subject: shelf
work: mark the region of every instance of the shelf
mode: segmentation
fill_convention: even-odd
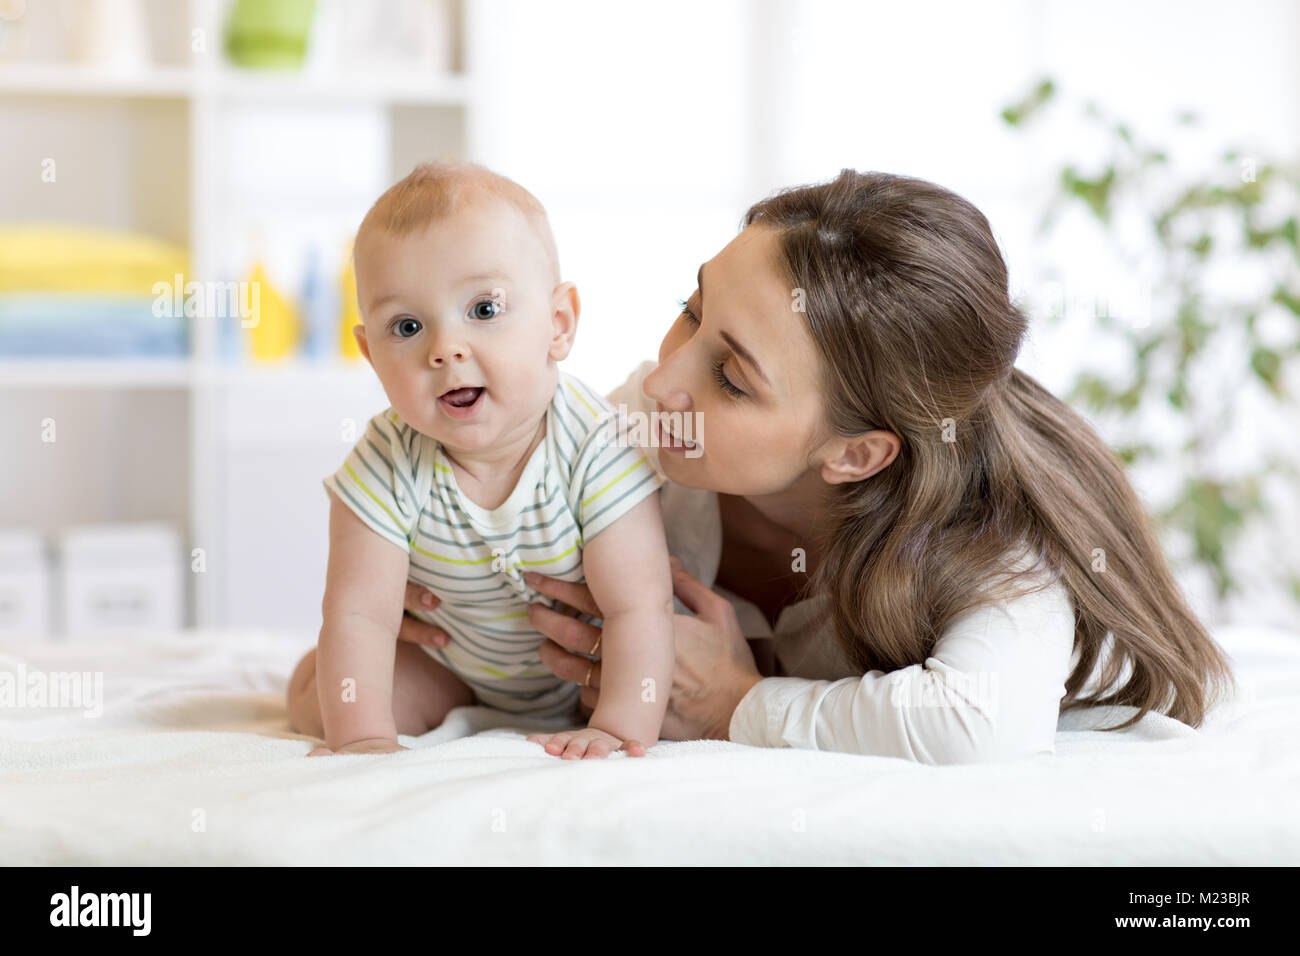
[[[39,95],[179,99],[187,98],[192,94],[193,74],[189,69],[173,67],[155,67],[136,73],[113,73],[88,67],[57,63],[24,63],[0,66],[0,95]]]
[[[190,359],[170,358],[149,359],[143,358],[104,359],[100,358],[0,358],[0,389],[41,387],[60,388],[128,387],[133,388],[186,388],[193,376],[194,363]]]
[[[452,74],[439,75],[379,74],[342,75],[324,78],[299,73],[224,69],[210,76],[201,75],[197,88],[221,100],[247,102],[273,102],[301,104],[324,103],[387,103],[417,105],[463,105],[467,99],[467,86],[464,77]]]
[[[224,68],[213,72],[195,71],[181,67],[153,67],[137,73],[113,73],[82,66],[55,63],[0,66],[0,95],[34,95],[187,100],[205,96],[219,101],[309,104],[362,103],[457,106],[467,103],[467,82],[461,75],[363,74],[320,77],[298,72],[246,71]]]
[[[197,385],[244,386],[282,383],[308,387],[350,384],[375,377],[366,361],[347,362],[342,360],[316,361],[294,359],[279,363],[238,365],[202,363],[188,359],[31,358],[0,358],[0,390],[19,388],[65,388],[182,389]]]
[[[353,37],[340,37],[336,67],[310,60],[301,71],[244,70],[226,62],[220,39],[229,0],[146,0],[155,65],[128,74],[88,63],[0,60],[0,127],[7,132],[5,169],[30,178],[4,193],[7,221],[79,222],[158,235],[189,251],[189,275],[244,275],[256,217],[283,217],[284,228],[267,227],[267,269],[285,271],[282,292],[295,291],[295,247],[354,227],[366,205],[414,162],[429,155],[470,156],[478,70],[472,31],[491,27],[472,0],[449,0],[449,48],[422,68],[388,59],[363,67]],[[327,534],[320,478],[336,469],[353,442],[338,431],[342,421],[363,421],[388,404],[382,385],[367,361],[300,357],[269,364],[227,359],[230,342],[215,322],[189,324],[188,351],[172,356],[0,356],[0,422],[9,427],[20,494],[11,496],[0,523],[120,522],[143,515],[176,523],[209,553],[208,573],[188,575],[186,625],[297,625],[319,613],[320,589],[311,568],[324,580]],[[317,142],[351,144],[373,162],[318,161],[310,184],[294,168],[323,154]],[[236,171],[231,158],[256,152],[241,139],[264,129],[283,132],[263,170],[256,155]],[[58,416],[62,433],[57,447],[30,448],[29,421]],[[46,156],[60,157],[57,191],[30,174]],[[211,38],[207,53],[190,53],[193,28]],[[32,43],[31,50],[72,49]]]
[[[195,382],[232,386],[284,384],[307,387],[338,385],[342,386],[366,380],[377,380],[373,371],[366,361],[323,360],[317,361],[295,358],[276,363],[195,365]]]

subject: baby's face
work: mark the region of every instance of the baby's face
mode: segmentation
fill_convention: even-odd
[[[476,197],[449,217],[407,236],[369,235],[357,248],[356,268],[358,297],[365,325],[361,345],[396,411],[411,427],[443,443],[452,452],[476,453],[532,438],[559,381],[555,362],[567,355],[573,330],[555,310],[564,298],[543,248],[523,214],[502,200]]]

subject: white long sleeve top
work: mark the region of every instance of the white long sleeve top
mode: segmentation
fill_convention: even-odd
[[[732,604],[746,637],[771,639],[780,675],[759,680],[735,709],[729,728],[730,740],[754,746],[803,748],[903,758],[929,764],[969,763],[1053,754],[1060,704],[1073,661],[1074,607],[1065,586],[1057,580],[1038,591],[967,612],[951,622],[924,662],[891,671],[858,672],[845,660],[832,633],[826,596],[820,595],[784,607],[773,628],[755,605],[718,586],[713,589]],[[721,557],[722,531],[716,491],[682,487],[668,480],[659,490],[669,548],[701,582],[713,586]],[[655,363],[645,361],[609,397],[614,404],[649,415],[655,405],[641,393],[641,381]],[[657,448],[648,448],[650,459],[661,475]],[[1016,557],[1008,554],[1008,564],[1025,567]]]

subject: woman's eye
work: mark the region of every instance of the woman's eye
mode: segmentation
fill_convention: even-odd
[[[495,300],[486,300],[475,303],[471,306],[470,313],[473,318],[484,320],[492,319],[498,315],[502,309],[501,305]]]
[[[404,338],[408,338],[418,333],[422,327],[418,320],[408,317],[399,319],[393,327],[399,336]],[[404,333],[403,329],[410,330]],[[415,328],[411,329],[412,325]]]
[[[743,397],[746,393],[742,390],[734,385],[725,375],[723,362],[715,362],[712,367],[712,371],[716,382],[723,391],[734,398]]]
[[[724,370],[724,362],[718,361],[713,363],[711,369],[712,375],[719,388],[732,398],[742,398],[748,394],[733,384],[727,377]],[[688,301],[678,299],[677,303],[680,311],[680,315],[685,317],[690,325],[698,327],[700,320],[690,307]]]

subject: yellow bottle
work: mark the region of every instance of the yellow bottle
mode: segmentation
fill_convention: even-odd
[[[254,361],[279,361],[292,355],[299,346],[302,334],[302,323],[294,306],[279,293],[271,283],[261,262],[256,261],[248,280],[257,291],[258,313],[256,324],[250,328],[250,354]]]
[[[362,358],[360,349],[352,330],[354,326],[363,324],[357,301],[356,279],[354,268],[352,250],[349,245],[346,256],[344,267],[340,275],[340,293],[341,311],[339,348],[342,358],[346,361],[356,360]]]

